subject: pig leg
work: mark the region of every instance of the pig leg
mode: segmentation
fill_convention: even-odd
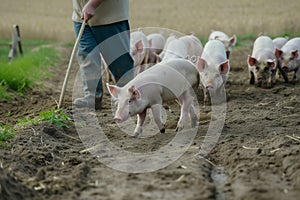
[[[143,125],[145,121],[147,110],[146,108],[143,112],[137,115],[137,125],[134,131],[134,137],[137,137],[142,133],[143,129]]]
[[[268,88],[272,88],[274,83],[274,78],[276,74],[276,70],[271,70],[270,75],[268,79],[267,86]]]
[[[207,89],[203,86],[204,88],[203,87],[204,101],[204,106],[209,105],[209,93]]]
[[[300,65],[295,71],[293,78],[293,82],[297,82],[299,77],[300,71]]]
[[[178,98],[179,102],[181,105],[181,111],[179,120],[177,126],[176,131],[181,131],[184,127],[184,122],[185,122],[187,117],[190,110],[190,107],[192,103],[192,99],[190,95],[186,94],[186,92]]]
[[[275,70],[271,70],[271,83],[274,84],[275,84],[275,78],[277,71],[277,67]]]
[[[193,128],[197,126],[198,117],[197,116],[195,112],[194,106],[193,102],[190,107],[189,114],[191,122],[191,127]]]
[[[158,104],[154,104],[156,105],[152,105],[151,108],[153,115],[154,120],[158,127],[161,133],[165,133],[165,127],[162,121],[161,116],[161,109],[162,105]]]
[[[283,71],[281,67],[278,68],[280,73],[283,77],[285,81],[285,83],[288,83],[289,82],[288,78],[288,74],[284,71]]]
[[[253,72],[251,70],[250,73],[250,84],[253,85],[255,84],[255,77]]]

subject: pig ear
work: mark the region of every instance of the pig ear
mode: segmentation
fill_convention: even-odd
[[[203,72],[205,68],[206,62],[204,59],[198,57],[197,67],[199,71],[199,72]]]
[[[228,60],[224,62],[219,65],[219,70],[221,74],[227,74],[229,70],[229,61]]]
[[[293,58],[298,58],[298,50],[294,50],[292,53],[292,55],[295,57]]]
[[[280,58],[282,54],[282,51],[276,48],[275,53],[276,58]]]
[[[143,49],[143,45],[142,40],[138,40],[140,41],[137,41],[135,45],[138,53],[142,53]]]
[[[237,40],[236,35],[234,35],[230,38],[229,42],[230,41],[231,46],[235,46]]]
[[[133,85],[134,86],[131,86],[128,90],[131,94],[132,92],[132,94],[134,98],[135,99],[139,99],[141,96],[141,94],[139,90]]]
[[[249,56],[248,57],[248,63],[250,66],[254,66],[257,60],[253,57]]]
[[[110,86],[107,82],[106,84],[107,88],[110,94],[114,100],[118,99],[118,95],[120,91],[121,88],[117,86],[111,85]]]

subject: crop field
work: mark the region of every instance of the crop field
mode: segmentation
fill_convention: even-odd
[[[34,56],[28,59],[33,62],[37,53],[31,49],[43,50],[40,57],[48,58],[46,66],[52,65],[47,71],[45,65],[41,69],[44,75],[37,86],[33,84],[21,93],[13,92],[0,79],[0,200],[20,199],[41,200],[72,199],[88,200],[92,199],[111,200],[253,200],[298,200],[300,195],[300,82],[286,84],[281,76],[276,76],[275,86],[268,88],[263,88],[250,85],[247,58],[251,53],[254,40],[260,34],[268,35],[273,38],[279,36],[300,37],[300,3],[295,0],[284,1],[276,0],[212,0],[208,1],[200,0],[130,0],[130,23],[132,29],[148,27],[156,27],[173,30],[186,34],[193,33],[198,36],[204,45],[211,30],[220,30],[230,35],[237,34],[237,45],[233,47],[230,59],[230,73],[225,87],[226,93],[226,114],[220,134],[212,149],[206,155],[198,156],[204,144],[215,136],[207,135],[213,122],[217,120],[213,114],[215,106],[203,105],[203,94],[196,94],[200,97],[197,113],[199,117],[197,129],[190,127],[189,122],[182,132],[175,131],[181,108],[176,102],[164,104],[165,134],[160,134],[156,127],[147,131],[140,138],[134,138],[124,130],[127,125],[119,126],[113,119],[114,105],[107,90],[104,91],[102,111],[88,111],[79,116],[77,111],[72,105],[74,89],[81,88],[77,62],[73,63],[62,109],[58,110],[56,108],[75,38],[71,20],[72,8],[71,1],[53,0],[0,0],[0,54],[1,61],[6,57],[13,24],[19,24],[25,52]],[[8,75],[18,71],[4,61],[0,66]],[[31,70],[25,77],[35,73],[33,64],[24,58],[26,67]],[[160,162],[169,164],[156,170],[141,170],[143,165],[146,169],[155,169]],[[50,56],[54,48],[59,55]],[[150,159],[144,155],[156,155],[161,155]],[[194,132],[196,133],[192,141],[188,140]],[[7,91],[10,98],[6,98],[3,91]],[[93,136],[95,126],[99,132]],[[91,128],[81,133],[83,127]],[[116,149],[109,149],[111,144],[115,145]],[[172,160],[174,154],[179,157]],[[151,123],[151,115],[147,123]]]
[[[220,0],[212,0],[208,1],[200,0],[189,0],[185,1],[177,0],[166,0],[162,1],[156,0],[130,0],[130,22],[133,29],[140,27],[159,27],[172,29],[186,34],[192,32],[201,37],[207,37],[212,29],[221,30],[229,34],[244,35],[256,35],[263,33],[270,35],[277,35],[286,33],[295,34],[300,32],[300,25],[297,20],[299,17],[300,3],[296,0],[283,1],[277,0],[258,0],[254,1],[246,0],[241,1],[237,0],[228,1]],[[27,38],[64,41],[70,42],[74,37],[71,18],[72,10],[71,1],[65,1],[53,0],[49,2],[33,0],[16,0],[12,1],[8,0],[2,0],[0,8],[1,13],[0,30],[0,38],[10,38],[11,34],[12,24],[18,24],[21,28],[23,38]]]

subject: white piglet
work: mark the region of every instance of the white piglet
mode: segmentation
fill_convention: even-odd
[[[237,41],[236,35],[233,35],[233,36],[229,38],[229,36],[223,32],[221,31],[217,31],[213,30],[209,36],[209,40],[217,40],[221,41],[224,45],[226,49],[226,53],[227,57],[228,60],[232,51],[232,46],[236,46],[235,45]]]
[[[204,47],[202,55],[198,60],[197,65],[200,75],[200,79],[203,87],[204,95],[204,102],[208,101],[207,93],[208,91],[212,92],[216,94],[220,94],[222,86],[226,83],[230,69],[229,60],[227,59],[225,47],[224,47],[223,43],[218,40],[209,40]]]
[[[250,84],[253,84],[257,83],[257,86],[262,86],[266,85],[267,87],[271,87],[273,84],[277,69],[277,60],[275,56],[275,51],[274,44],[271,38],[267,36],[260,36],[255,40],[251,56],[249,55],[247,60],[250,78]]]
[[[158,33],[153,33],[148,35],[147,36],[148,43],[149,49],[149,53],[148,62],[146,63],[155,64],[157,61],[157,55],[158,55],[163,51],[164,47],[166,41],[164,36],[162,34]]]
[[[139,71],[143,71],[144,64],[147,64],[147,62],[149,54],[149,47],[147,37],[142,31],[138,30],[130,33],[130,54],[134,61],[134,65],[138,72],[135,73],[139,73]]]
[[[144,123],[146,115],[147,109],[151,108],[153,114],[154,120],[158,127],[161,133],[165,132],[165,128],[162,120],[161,111],[162,103],[171,100],[177,99],[181,107],[181,113],[176,130],[179,131],[183,129],[187,116],[190,115],[192,127],[195,127],[197,123],[197,116],[193,107],[194,94],[192,90],[197,88],[199,85],[199,74],[195,65],[190,61],[183,59],[171,59],[173,60],[164,61],[159,63],[139,74],[132,80],[122,87],[107,84],[107,88],[113,99],[117,101],[117,108],[114,119],[118,124],[126,120],[131,116],[137,115],[137,125],[134,131],[135,137],[142,133]]]
[[[279,64],[279,69],[282,74],[284,79],[285,79],[285,82],[289,82],[288,77],[288,73],[294,71],[293,82],[299,81],[298,80],[300,72],[300,38],[298,37],[290,40],[280,49],[276,49],[276,50],[275,54],[279,61],[280,65]]]

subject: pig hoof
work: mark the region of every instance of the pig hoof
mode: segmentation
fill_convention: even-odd
[[[183,127],[181,126],[177,126],[176,131],[177,132],[181,131],[182,129],[183,131]]]
[[[162,129],[160,129],[160,133],[165,133],[165,126],[164,124]]]
[[[191,124],[191,127],[194,128],[197,126],[197,121],[198,119],[194,120],[193,120]]]
[[[140,134],[141,133],[135,132],[133,137],[136,138],[138,138]]]

